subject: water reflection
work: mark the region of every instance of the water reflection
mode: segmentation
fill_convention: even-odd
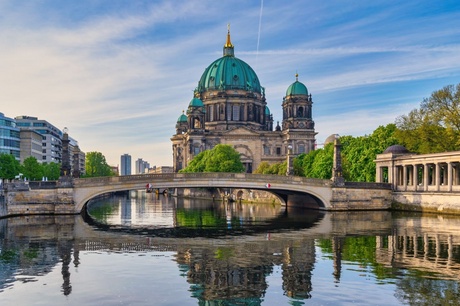
[[[99,223],[89,224],[80,216],[40,216],[0,219],[0,296],[14,293],[18,283],[33,284],[49,274],[58,272],[60,279],[60,291],[63,296],[80,297],[87,294],[96,301],[103,298],[100,288],[85,288],[87,280],[78,278],[77,268],[92,265],[89,254],[97,254],[96,265],[103,265],[103,261],[114,260],[113,254],[172,254],[176,270],[168,277],[168,283],[160,279],[167,275],[143,274],[133,266],[133,258],[126,258],[121,265],[111,265],[108,274],[113,276],[113,282],[120,273],[125,282],[161,284],[135,294],[149,296],[154,292],[160,293],[188,283],[188,297],[181,302],[193,300],[200,305],[209,304],[239,304],[248,305],[302,303],[311,300],[324,305],[333,296],[335,300],[345,302],[347,296],[352,295],[356,304],[380,304],[374,296],[385,288],[391,288],[386,301],[390,304],[443,304],[456,303],[460,298],[460,220],[456,218],[399,214],[386,212],[324,213],[289,209],[273,206],[230,204],[161,199],[136,199],[124,197],[92,204],[93,213],[101,218]],[[168,262],[152,255],[157,270]],[[335,286],[326,290],[329,279]],[[52,289],[43,285],[40,290],[44,291]]]

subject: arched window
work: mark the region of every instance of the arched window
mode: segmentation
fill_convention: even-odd
[[[301,105],[299,108],[298,106],[297,113],[297,117],[299,118],[303,118],[304,116],[304,109]]]
[[[239,121],[240,119],[240,106],[238,105],[233,105],[233,120],[235,121]]]
[[[197,129],[201,128],[201,123],[199,118],[197,117],[195,117],[194,120],[194,128]]]
[[[299,144],[298,147],[298,154],[306,153],[305,152],[305,145],[303,144]]]

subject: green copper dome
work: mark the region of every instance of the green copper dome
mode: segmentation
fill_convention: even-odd
[[[187,122],[187,117],[184,113],[178,118],[177,122],[179,123],[183,122]]]
[[[197,98],[193,98],[190,102],[189,106],[196,107],[203,107],[204,105],[202,101],[200,100],[202,99]]]
[[[298,76],[296,73],[296,81],[289,86],[286,92],[286,96],[293,95],[308,95],[308,91],[305,85],[302,83],[298,81]]]
[[[265,106],[265,115],[269,116],[270,115],[270,111],[268,107],[269,106]]]
[[[240,89],[255,92],[262,93],[262,91],[259,80],[255,72],[248,64],[234,56],[234,47],[231,43],[230,38],[230,34],[228,31],[227,40],[223,52],[224,56],[216,60],[207,67],[202,75],[198,84],[197,91],[200,93],[210,90],[217,90]]]

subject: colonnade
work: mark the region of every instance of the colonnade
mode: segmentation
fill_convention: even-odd
[[[376,164],[376,182],[387,183],[391,183],[394,191],[441,192],[460,192],[460,151],[450,152],[420,155],[387,153],[377,155]]]

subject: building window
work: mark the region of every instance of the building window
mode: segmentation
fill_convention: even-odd
[[[268,146],[264,145],[264,155],[270,155],[270,148]]]
[[[278,147],[276,149],[276,155],[279,156],[281,155],[281,149],[282,148]]]
[[[235,121],[239,121],[240,119],[240,109],[239,105],[234,105],[233,108],[233,120]]]
[[[298,147],[298,153],[300,154],[305,153],[305,145],[303,144],[299,144]]]
[[[226,112],[227,110],[227,120],[230,121],[232,120],[231,115],[232,114],[231,110],[231,106],[229,103],[227,106]]]

